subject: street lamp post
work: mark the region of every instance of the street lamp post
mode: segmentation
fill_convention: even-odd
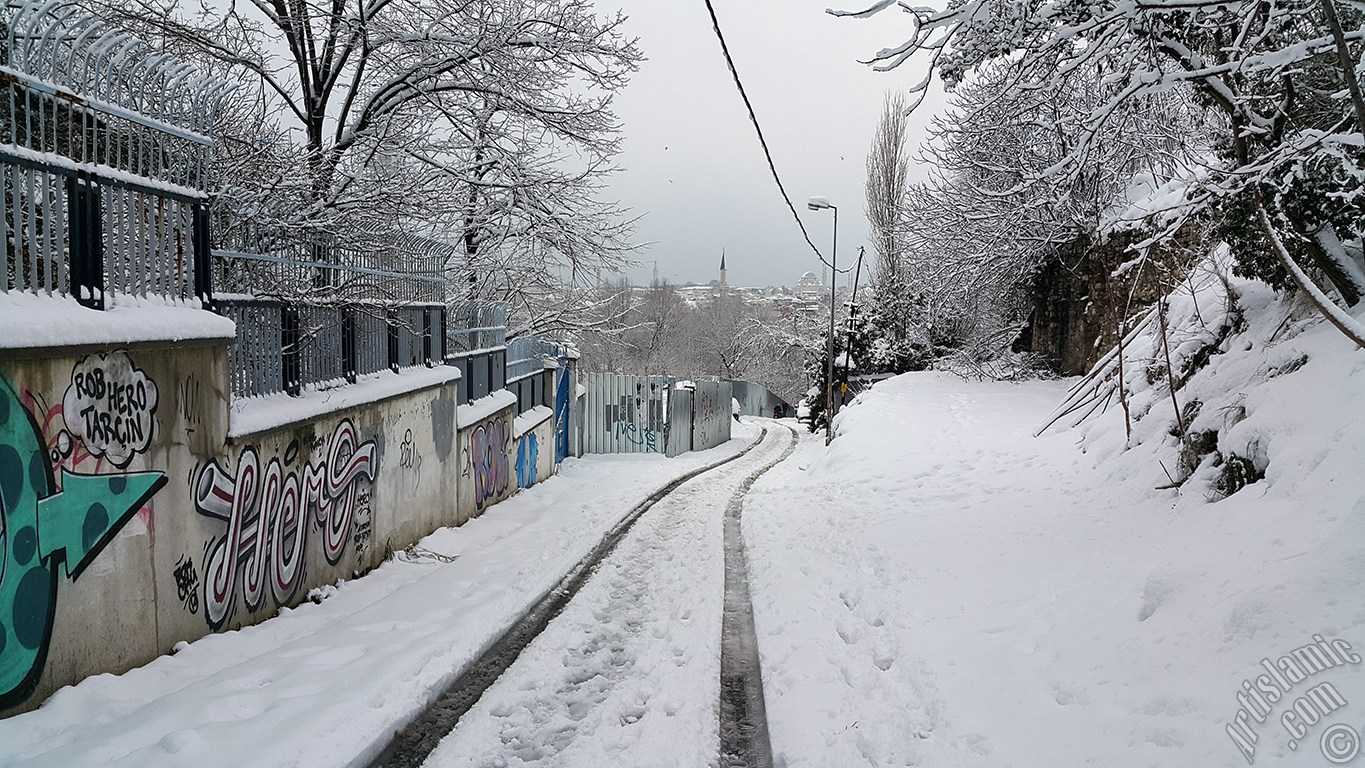
[[[837,283],[837,227],[838,217],[837,208],[825,197],[811,197],[808,202],[808,208],[813,211],[828,209],[833,211],[833,242],[831,254],[831,299],[829,329],[827,337],[826,414],[826,441],[828,445],[832,440],[833,396],[834,389],[833,374],[835,311],[835,287]]]

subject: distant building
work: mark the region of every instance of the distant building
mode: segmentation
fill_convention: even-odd
[[[823,300],[827,292],[823,283],[814,273],[809,271],[801,275],[793,289],[793,294],[799,301],[813,301],[818,302]]]

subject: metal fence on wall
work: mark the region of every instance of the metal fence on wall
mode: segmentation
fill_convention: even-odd
[[[461,391],[461,401],[468,403],[505,388],[506,382],[507,344],[506,337],[510,306],[504,302],[478,301],[462,301],[449,304],[446,336],[448,348],[448,363],[460,367],[464,385]]]
[[[539,337],[523,337],[508,342],[505,387],[518,396],[518,412],[523,413],[539,405],[550,405],[550,397],[554,384],[553,376],[545,374],[547,370],[552,370],[558,365],[554,362],[560,355],[559,345]]]
[[[444,364],[446,351],[445,279],[441,274],[440,256],[420,247],[421,238],[394,236],[381,246],[363,232],[355,234],[359,244],[342,244],[332,235],[303,236],[262,227],[219,227],[235,248],[258,248],[255,252],[225,249],[213,251],[215,308],[237,323],[237,342],[228,354],[234,395],[246,397],[283,392],[297,396],[307,389],[354,383],[361,378],[387,369],[396,372],[415,366]]]
[[[218,301],[218,310],[237,323],[237,342],[228,350],[232,393],[240,398],[284,392],[297,396],[307,389],[353,382],[370,374],[386,370],[400,372],[406,368],[444,364],[442,344],[443,305],[412,305],[390,308],[351,305],[321,306],[298,305],[271,299],[233,298]]]
[[[26,1],[0,5],[0,23],[7,55],[0,69],[0,177],[3,192],[0,240],[4,247],[4,269],[0,276],[0,290],[72,296],[85,306],[103,310],[124,295],[175,301],[209,297],[206,173],[211,142],[206,132],[230,83],[203,78],[192,68],[83,12],[77,3]]]
[[[278,228],[257,227],[225,218],[215,228],[215,241],[227,245],[214,249],[214,288],[219,293],[274,297],[305,303],[313,300],[365,302],[393,305],[444,302],[446,289],[444,245],[402,232],[355,232],[345,241],[333,234],[300,234],[278,232]]]

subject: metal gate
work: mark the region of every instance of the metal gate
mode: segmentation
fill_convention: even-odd
[[[584,417],[584,447],[586,453],[666,453],[668,401],[674,380],[668,378],[602,373],[583,374],[583,383],[586,389],[586,401]]]

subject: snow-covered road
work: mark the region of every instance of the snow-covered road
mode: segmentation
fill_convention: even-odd
[[[431,768],[470,766],[702,766],[715,764],[719,747],[718,716],[721,628],[725,596],[724,513],[732,497],[755,468],[777,461],[789,444],[789,430],[775,425],[762,444],[745,458],[687,482],[648,512],[563,612],[485,694],[427,760]]]

